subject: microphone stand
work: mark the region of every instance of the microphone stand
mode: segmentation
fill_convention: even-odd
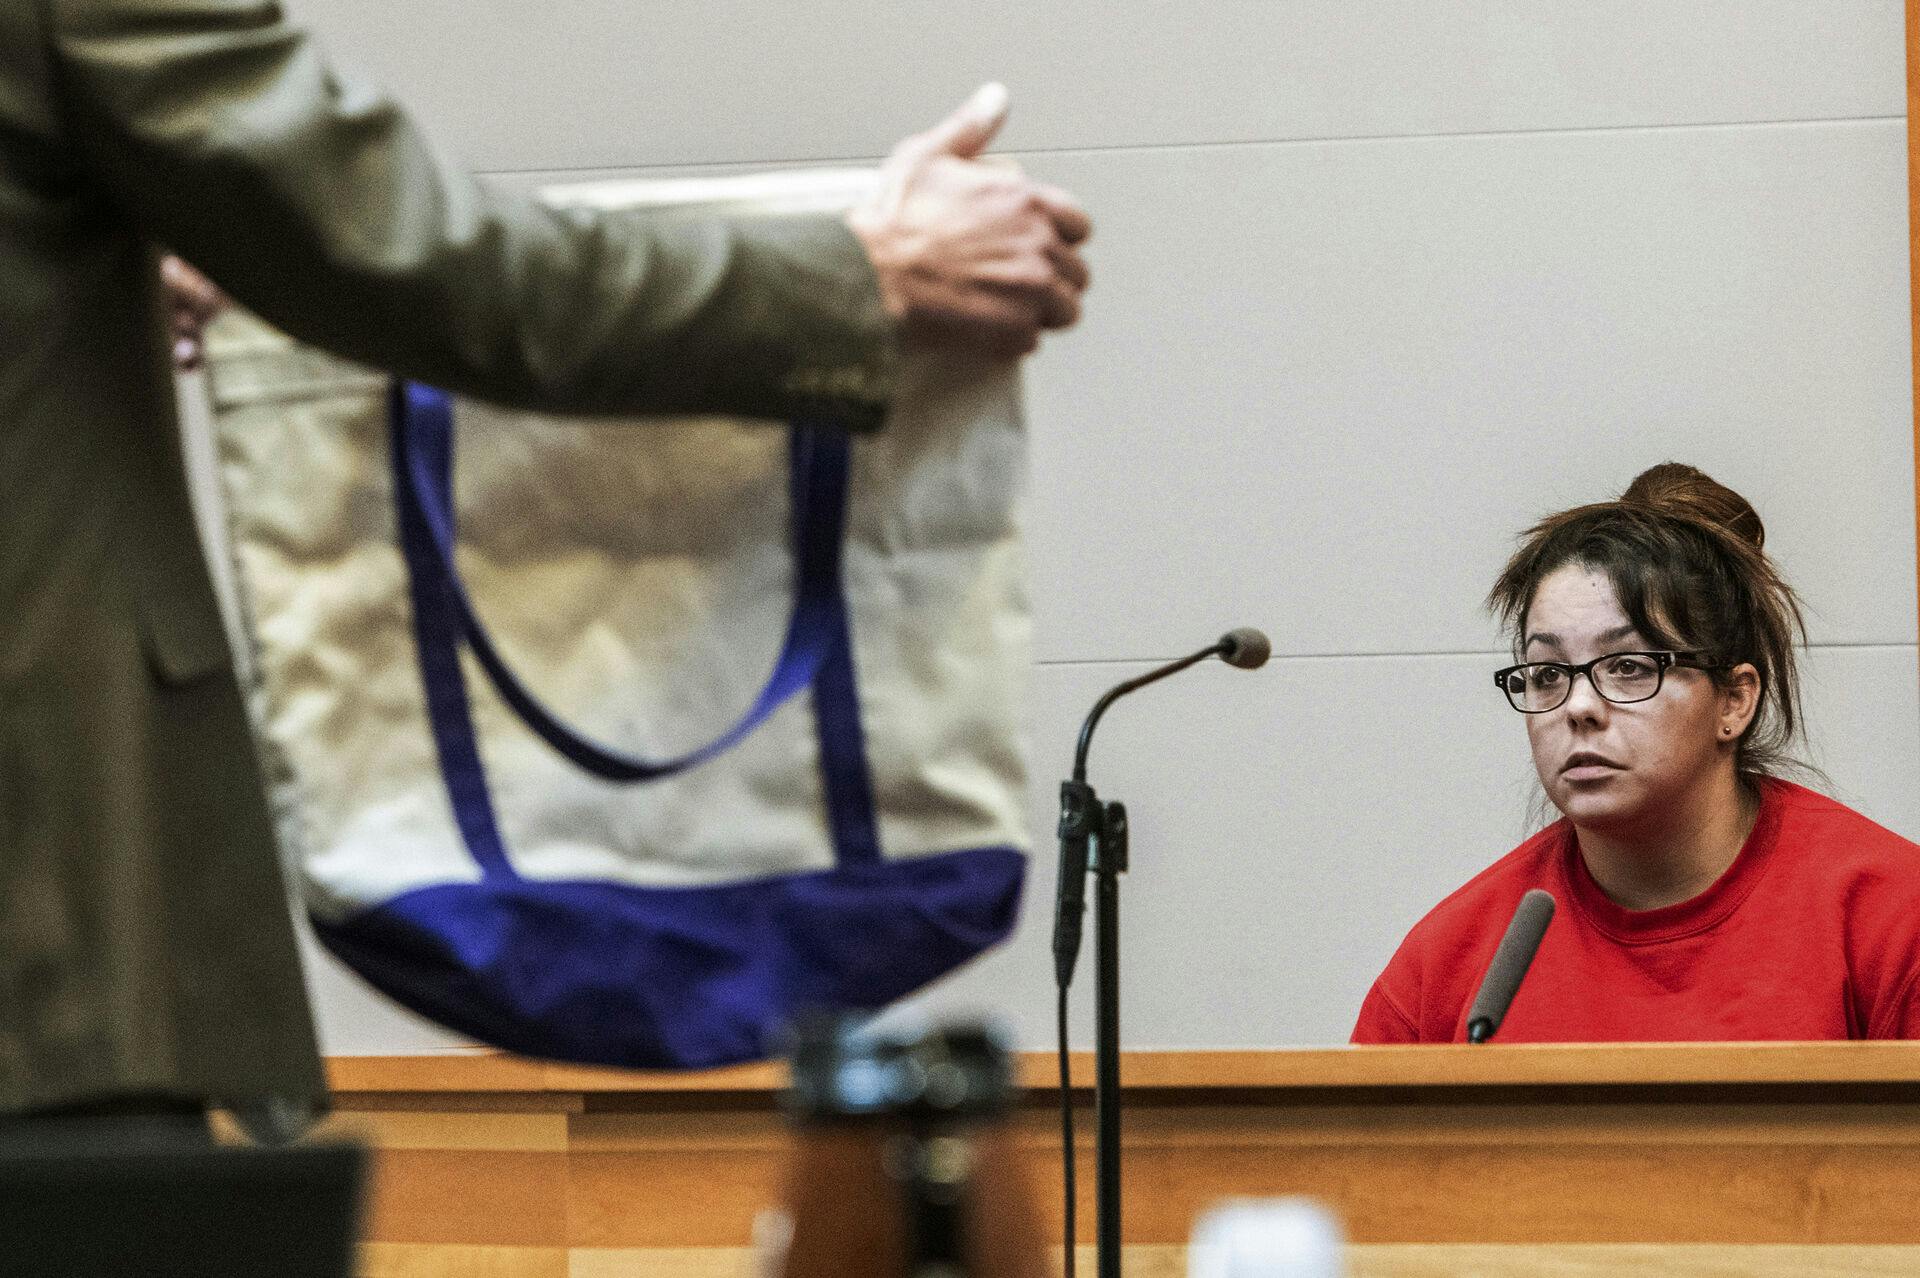
[[[1119,876],[1127,870],[1129,845],[1127,812],[1120,802],[1102,802],[1086,779],[1086,761],[1094,726],[1117,698],[1230,649],[1223,642],[1112,688],[1094,705],[1079,734],[1072,779],[1062,783],[1059,834],[1063,855],[1059,916],[1063,922],[1072,914],[1071,938],[1065,945],[1056,937],[1056,968],[1062,989],[1070,981],[1073,955],[1077,954],[1079,914],[1084,907],[1084,874],[1090,870],[1095,876],[1096,1040],[1095,1108],[1096,1124],[1096,1278],[1121,1278],[1121,1168],[1119,1052],[1120,985]]]

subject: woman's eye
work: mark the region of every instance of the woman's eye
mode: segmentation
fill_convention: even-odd
[[[1611,659],[1607,667],[1607,673],[1617,679],[1634,679],[1650,677],[1654,669],[1653,664],[1645,659],[1637,656],[1622,656]]]
[[[1556,666],[1536,666],[1527,672],[1527,679],[1530,686],[1537,690],[1550,690],[1557,687],[1564,673]]]

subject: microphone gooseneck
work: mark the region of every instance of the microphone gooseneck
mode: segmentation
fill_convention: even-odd
[[[1059,829],[1060,861],[1053,942],[1057,984],[1063,988],[1070,984],[1081,944],[1085,899],[1085,880],[1089,867],[1089,834],[1101,828],[1106,816],[1085,775],[1093,730],[1109,706],[1123,696],[1217,655],[1235,668],[1254,669],[1267,662],[1272,647],[1265,633],[1248,626],[1229,631],[1211,646],[1112,687],[1096,703],[1084,721],[1078,737],[1071,780],[1062,783]]]
[[[1254,669],[1264,664],[1270,656],[1271,645],[1265,633],[1251,627],[1242,627],[1230,631],[1209,647],[1115,686],[1098,700],[1083,723],[1077,743],[1073,774],[1074,781],[1085,781],[1086,761],[1094,728],[1108,707],[1120,697],[1186,669],[1210,657],[1219,656],[1228,664],[1243,669]]]
[[[1556,903],[1552,894],[1537,888],[1530,890],[1522,897],[1500,942],[1470,1008],[1467,1037],[1470,1043],[1486,1043],[1499,1028],[1531,964],[1555,911]]]

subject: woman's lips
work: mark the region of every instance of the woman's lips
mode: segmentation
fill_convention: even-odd
[[[1571,756],[1561,770],[1562,779],[1572,782],[1583,782],[1604,780],[1624,770],[1617,764],[1601,756],[1583,753]]]

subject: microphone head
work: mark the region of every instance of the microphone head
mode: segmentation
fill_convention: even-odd
[[[1265,664],[1271,655],[1271,645],[1267,636],[1259,630],[1251,627],[1241,627],[1230,631],[1223,635],[1218,644],[1222,660],[1235,667],[1245,669],[1255,669]]]

